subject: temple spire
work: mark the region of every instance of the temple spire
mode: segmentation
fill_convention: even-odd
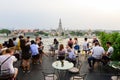
[[[63,29],[62,28],[62,26],[61,17],[59,20],[59,28]]]
[[[59,22],[58,30],[57,30],[59,35],[61,35],[63,31],[62,26],[61,18],[60,17]]]

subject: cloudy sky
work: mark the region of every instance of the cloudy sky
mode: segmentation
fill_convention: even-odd
[[[68,29],[108,29],[119,29],[120,31],[120,0],[0,0],[0,28],[7,28],[11,29],[22,28],[22,29],[26,28],[30,29],[29,28],[50,29],[54,29],[58,27],[59,19],[60,17],[62,20],[62,22],[63,28]]]

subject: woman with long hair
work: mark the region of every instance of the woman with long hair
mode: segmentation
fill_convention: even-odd
[[[65,52],[64,45],[62,44],[60,44],[58,51],[58,59],[60,60],[64,60],[65,59],[65,55],[66,51]]]

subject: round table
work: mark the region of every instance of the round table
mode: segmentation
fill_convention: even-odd
[[[52,67],[53,65],[53,68],[61,70],[66,70],[71,68],[75,65],[71,62],[69,62],[65,60],[63,60],[63,67],[61,61],[57,61],[53,62]]]
[[[65,60],[63,60],[63,65],[62,67],[62,63],[59,59],[59,61],[56,61],[52,63],[52,67],[56,69],[57,69],[59,77],[59,80],[66,80],[66,69],[67,70],[73,67],[75,65],[71,62],[69,62]],[[65,73],[62,72],[64,72],[65,70]]]

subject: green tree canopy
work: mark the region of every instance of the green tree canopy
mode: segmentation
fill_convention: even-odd
[[[2,29],[1,31],[0,29],[0,33],[5,33],[10,34],[12,32],[10,30],[6,29]]]

